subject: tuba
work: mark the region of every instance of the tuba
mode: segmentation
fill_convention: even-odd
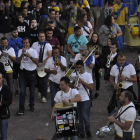
[[[111,60],[112,52],[111,50],[110,57],[111,58],[108,58],[106,66],[107,68],[111,68],[110,67]]]
[[[55,63],[54,65],[57,69],[59,66],[59,57],[57,56],[54,57]]]
[[[116,94],[120,94],[121,93],[121,89],[123,86],[121,79],[120,80],[122,73],[123,69],[122,65],[119,69],[120,70],[118,76],[117,87]]]

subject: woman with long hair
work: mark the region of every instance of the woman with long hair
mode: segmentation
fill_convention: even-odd
[[[87,14],[87,19],[91,24],[94,29],[94,18],[92,14],[90,9],[87,7],[85,7],[82,9],[82,13]]]
[[[103,24],[100,29],[98,35],[99,33],[99,38],[103,33],[104,35],[104,37],[100,39],[103,39],[99,41],[101,42],[100,43],[105,49],[107,45],[107,42],[108,38],[116,38],[120,36],[122,36],[122,32],[121,29],[118,24],[115,23],[114,16],[112,15],[108,15],[110,16],[107,16],[104,22],[104,26]]]
[[[98,49],[96,53],[95,54],[95,65],[94,69],[95,73],[96,87],[96,91],[94,97],[94,99],[98,98],[99,96],[100,80],[100,71],[101,67],[102,53],[102,49],[100,45],[99,44],[99,38],[98,34],[94,32],[91,37],[91,39],[89,43],[87,44],[88,50],[90,50],[96,45],[98,45]]]
[[[83,35],[87,37],[87,39],[89,39],[90,40],[93,33],[93,29],[91,24],[87,19],[87,15],[86,14],[82,14],[79,19],[78,22],[79,23],[74,26],[78,26],[81,27],[82,33]]]

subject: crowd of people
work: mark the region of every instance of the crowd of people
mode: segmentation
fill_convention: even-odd
[[[74,102],[77,109],[79,123],[78,136],[73,136],[69,139],[75,140],[87,138],[92,139],[92,136],[90,126],[90,109],[92,105],[93,98],[96,99],[100,97],[100,78],[104,72],[105,85],[110,88],[110,92],[112,95],[110,102],[107,107],[109,116],[109,121],[114,123],[116,131],[115,140],[131,140],[135,138],[135,135],[133,125],[135,120],[140,121],[140,109],[139,105],[140,101],[140,80],[139,76],[140,64],[140,51],[138,54],[138,60],[135,66],[127,62],[123,47],[125,27],[126,25],[131,29],[131,25],[128,20],[133,16],[137,17],[140,24],[140,8],[139,1],[135,0],[68,0],[13,0],[0,0],[0,136],[1,140],[7,140],[8,119],[10,118],[10,112],[9,107],[13,100],[13,96],[19,96],[19,110],[15,113],[19,116],[24,115],[25,109],[26,88],[29,87],[29,106],[31,112],[35,112],[34,104],[35,92],[35,88],[37,88],[37,98],[41,99],[41,103],[46,103],[49,91],[51,95],[51,106],[52,108],[51,119],[55,118],[55,106],[58,102],[67,105]],[[97,32],[98,20],[100,17],[100,13],[106,3],[113,6],[112,13],[105,18],[104,24],[100,28]],[[133,89],[133,82],[138,82],[138,99]],[[116,112],[115,108],[117,108],[117,115],[124,111],[124,113],[117,119],[111,116]],[[94,78],[96,82],[95,93],[93,93]],[[136,112],[138,109],[138,116],[136,120]],[[63,140],[68,140],[68,137],[64,137]],[[67,73],[68,70],[73,73]]]

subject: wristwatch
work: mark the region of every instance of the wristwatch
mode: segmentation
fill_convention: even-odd
[[[69,98],[69,103],[71,103],[71,100]]]
[[[126,76],[125,80],[128,81],[128,78]]]

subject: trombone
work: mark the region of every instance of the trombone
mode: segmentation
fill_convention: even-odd
[[[110,57],[111,58],[108,58],[106,66],[107,68],[111,68],[110,67],[111,60],[112,52],[111,50]]]
[[[86,58],[83,62],[84,63],[86,63],[87,59],[93,54],[95,54],[97,47],[98,49],[98,44],[96,47],[96,45],[92,48],[94,49],[91,49],[88,53],[88,54]],[[70,73],[69,73],[72,68],[75,64],[74,62],[72,65],[68,70],[64,76],[70,77],[72,74],[73,72],[74,74],[75,69]]]

